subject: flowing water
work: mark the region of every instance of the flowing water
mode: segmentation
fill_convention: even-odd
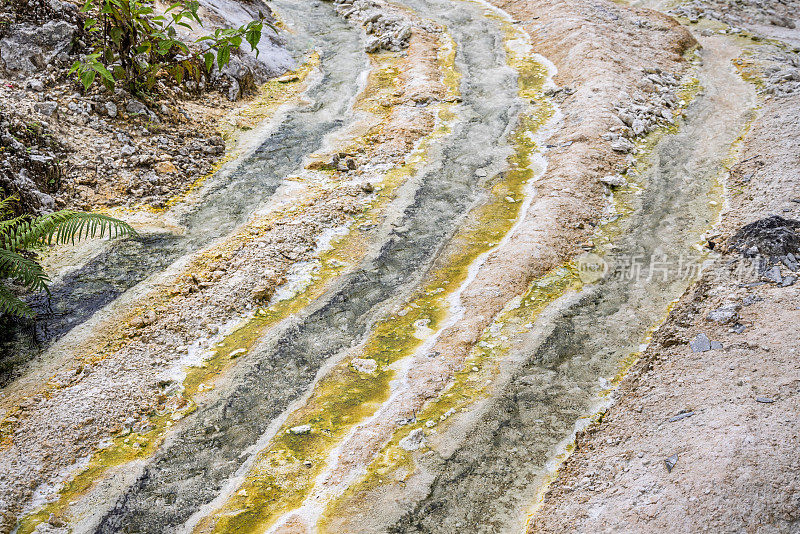
[[[621,196],[633,214],[622,220],[604,259],[613,267],[609,276],[553,303],[537,327],[514,336],[492,394],[458,431],[437,436],[444,452],[428,454],[416,467],[430,483],[421,499],[402,509],[375,508],[359,517],[354,509],[353,532],[520,532],[558,444],[570,436],[577,421],[597,407],[598,396],[629,356],[638,351],[648,332],[692,280],[691,276],[660,275],[683,258],[698,257],[697,243],[713,223],[722,167],[752,108],[752,91],[729,66],[738,49],[717,38],[708,41],[697,76],[704,89],[690,106],[676,133],[665,135],[653,149],[636,184]],[[171,532],[181,528],[221,494],[281,414],[307,392],[321,368],[364,340],[393,304],[402,302],[417,288],[471,210],[485,199],[492,173],[508,171],[509,139],[525,106],[518,96],[517,73],[507,64],[503,26],[478,3],[441,0],[403,0],[402,4],[446,26],[457,46],[456,66],[462,75],[461,98],[451,132],[431,148],[425,168],[404,185],[378,235],[384,236],[357,269],[339,279],[325,296],[273,330],[216,388],[210,400],[187,417],[150,459],[136,466],[136,480],[104,495],[106,512],[84,530],[100,532]],[[55,339],[144,278],[231,231],[271,195],[287,175],[298,169],[304,156],[318,149],[326,135],[347,125],[351,101],[359,89],[359,73],[367,67],[359,30],[338,18],[327,3],[275,0],[272,4],[294,32],[292,47],[301,52],[313,46],[321,51],[321,80],[307,92],[311,105],[292,110],[259,149],[227,180],[210,183],[200,204],[182,218],[185,235],[146,236],[102,255],[55,287],[53,310],[42,326],[45,339]],[[387,502],[404,498],[400,486],[386,488]],[[641,277],[613,266],[626,266],[641,261]],[[665,262],[648,277],[652,258]]]

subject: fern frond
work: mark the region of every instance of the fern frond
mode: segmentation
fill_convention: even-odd
[[[14,195],[0,200],[0,216],[2,216],[10,212],[11,212],[11,204],[19,199],[16,195]]]
[[[35,312],[1,283],[6,278],[16,280],[28,290],[36,291],[41,290],[48,291],[49,278],[38,262],[19,253],[41,243],[73,243],[84,238],[124,236],[137,236],[135,230],[125,222],[105,215],[64,210],[33,218],[25,215],[14,218],[10,206],[16,197],[11,197],[0,200],[0,316],[5,314],[30,318]]]
[[[7,315],[19,317],[31,317],[35,314],[32,309],[9,290],[0,284],[0,315]]]
[[[8,234],[16,227],[24,221],[30,217],[23,215],[18,217],[6,220],[0,220],[0,243],[6,240]],[[0,212],[0,216],[3,214]]]
[[[9,232],[7,248],[14,251],[27,248],[40,242],[64,244],[69,243],[73,244],[81,239],[98,237],[102,238],[108,233],[109,237],[122,236],[137,236],[135,230],[126,223],[106,215],[65,210],[61,210],[29,221],[22,221]]]
[[[38,263],[15,252],[0,248],[0,277],[5,278],[11,278],[17,280],[29,290],[47,290],[47,285],[49,279],[43,269]]]

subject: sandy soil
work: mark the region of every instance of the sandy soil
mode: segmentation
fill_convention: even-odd
[[[677,304],[617,393],[619,400],[596,424],[578,437],[576,446],[529,525],[529,532],[797,532],[800,527],[800,464],[798,460],[800,409],[800,362],[798,358],[800,310],[800,290],[796,285],[781,287],[753,274],[735,250],[722,254]],[[773,214],[798,218],[800,205],[790,200],[798,195],[800,99],[795,96],[768,100],[745,141],[740,161],[733,169],[728,192],[730,207],[723,217],[718,242],[722,244],[743,225]],[[689,344],[700,333],[721,344],[723,348],[695,353]],[[710,312],[727,305],[737,310],[738,318],[722,324],[708,318]]]

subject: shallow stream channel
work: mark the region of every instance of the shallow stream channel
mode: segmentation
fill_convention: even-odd
[[[248,353],[230,368],[203,402],[172,427],[151,455],[116,467],[113,479],[99,469],[94,491],[65,496],[58,512],[73,519],[74,532],[312,532],[475,533],[522,532],[541,490],[577,430],[607,403],[617,381],[679,296],[697,276],[704,257],[703,238],[712,229],[721,208],[725,169],[755,105],[753,92],[730,65],[741,50],[722,38],[707,39],[693,72],[695,89],[676,128],[655,132],[642,142],[628,185],[615,191],[594,240],[594,252],[552,271],[509,301],[469,350],[469,357],[449,371],[447,385],[418,371],[418,362],[437,361],[432,348],[467,312],[460,298],[494,251],[503,249],[530,204],[536,180],[546,169],[545,135],[560,124],[558,107],[544,96],[555,67],[535,53],[506,14],[484,3],[458,0],[401,0],[400,5],[442,26],[454,44],[459,96],[444,133],[427,147],[424,163],[397,190],[360,264],[335,279],[321,296],[263,331]],[[368,64],[360,29],[339,17],[329,3],[274,0],[271,4],[292,33],[291,46],[298,56],[313,48],[320,53],[320,74],[309,86],[303,103],[281,115],[258,149],[223,178],[209,178],[200,201],[181,215],[182,235],[152,234],[110,249],[59,281],[38,331],[39,350],[23,331],[4,345],[6,354],[37,353],[135,286],[226,235],[245,222],[329,135],[346,128]],[[376,363],[376,370],[356,375],[347,364],[355,357]]]

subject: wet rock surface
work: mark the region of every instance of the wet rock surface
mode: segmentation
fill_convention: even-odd
[[[177,281],[170,297],[178,302],[159,307],[156,314],[141,313],[130,319],[131,327],[124,334],[130,350],[126,372],[114,365],[105,366],[77,388],[87,387],[89,380],[100,387],[139,388],[137,380],[154,381],[152,366],[162,368],[182,357],[198,336],[213,337],[230,317],[248,313],[254,298],[265,299],[285,277],[292,263],[308,261],[321,232],[343,225],[352,215],[363,210],[363,201],[376,190],[357,176],[370,160],[385,165],[402,160],[403,153],[385,150],[387,141],[357,156],[360,168],[343,172],[356,180],[354,184],[338,186],[313,202],[313,210],[300,220],[287,219],[271,222],[267,230],[246,229],[231,240],[246,243],[242,249],[234,248],[234,258],[219,259],[231,253],[223,247],[211,266],[202,265]],[[271,134],[240,172],[210,188],[208,194],[212,199],[203,214],[190,212],[186,217],[203,232],[209,221],[213,232],[229,230],[243,219],[230,220],[232,215],[249,216],[253,205],[240,207],[233,215],[228,203],[244,197],[253,203],[263,202],[292,170],[302,173],[302,156],[320,146],[324,136],[344,125],[338,120],[319,120],[338,106],[342,116],[358,90],[359,69],[341,67],[362,64],[365,60],[358,31],[338,20],[326,6],[316,18],[299,26],[306,29],[300,39],[312,36],[323,46],[322,65],[333,76],[307,93],[321,105],[300,107],[281,120],[279,128]],[[261,373],[286,366],[283,379],[299,371],[298,381],[280,381],[287,386],[269,389],[274,398],[254,397],[258,409],[248,410],[241,389],[226,411],[244,409],[238,415],[260,421],[244,434],[229,440],[231,459],[240,458],[242,444],[257,438],[263,427],[286,406],[282,403],[302,393],[311,375],[297,369],[296,351],[320,350],[322,359],[340,343],[346,345],[352,332],[343,332],[323,348],[317,344],[324,338],[329,321],[338,321],[339,309],[350,310],[347,295],[361,292],[380,300],[381,294],[368,291],[378,275],[372,267],[351,280],[351,285],[316,316],[323,322],[310,321],[302,339],[294,339],[293,331],[287,333],[277,349],[281,356],[269,351],[262,355],[272,357],[255,369],[245,369],[242,383],[255,388],[263,379]],[[208,478],[185,488],[180,499],[167,509],[153,509],[148,503],[164,479],[159,475],[175,476],[182,472],[183,462],[193,457],[216,464],[219,454],[197,456],[197,443],[205,443],[206,433],[194,436],[191,431],[150,468],[149,475],[137,483],[118,510],[109,507],[102,527],[115,531],[117,524],[137,525],[160,533],[166,524],[178,524],[221,488],[212,484],[226,480],[239,461],[208,471]],[[183,407],[171,382],[158,380],[143,398],[134,395],[111,403],[99,398],[87,399],[78,413],[97,409],[125,420],[129,402],[163,411]],[[53,467],[68,461],[89,442],[96,443],[99,436],[107,435],[116,417],[93,417],[90,431],[71,442],[72,452],[49,458],[44,468],[53,476]],[[406,76],[418,85],[428,85],[432,95],[440,92],[435,54],[423,50],[419,61],[428,68]],[[397,137],[392,141],[411,146],[433,127],[433,121],[422,121],[410,129],[396,116],[388,123]],[[188,243],[157,243],[159,261],[171,261],[170,254]],[[31,462],[28,454],[18,467],[33,477],[43,466]],[[49,420],[52,406],[36,402],[29,406]],[[240,434],[230,412],[220,431]],[[68,372],[62,384],[63,394],[70,396],[69,386],[77,383]],[[60,421],[68,426],[83,416],[70,412]],[[379,269],[401,269],[402,261],[395,265],[378,265]],[[193,235],[191,246],[202,244],[203,235]],[[270,170],[274,179],[264,184],[264,169]],[[308,366],[321,365],[323,360],[308,358]],[[146,419],[133,419],[147,433]],[[246,361],[252,354],[237,355],[236,361]],[[286,9],[302,11],[301,6],[287,5]],[[431,255],[430,247],[414,253]],[[419,47],[411,47],[410,54],[420,54]],[[24,488],[21,499],[29,498],[30,492]],[[350,91],[350,98],[342,98],[343,89]],[[216,418],[214,407],[205,417]],[[431,211],[423,203],[415,209]],[[162,268],[149,261],[148,266],[156,270]],[[187,456],[181,447],[196,451]],[[131,266],[132,262],[123,259],[119,264]],[[353,319],[353,328],[364,328]],[[23,417],[37,418],[32,412]],[[446,232],[441,224],[436,231]],[[403,249],[398,241],[394,246]]]
[[[580,413],[588,410],[598,391],[608,385],[623,354],[637,350],[630,342],[638,338],[636,332],[656,316],[646,316],[648,307],[671,292],[680,293],[686,287],[678,280],[649,282],[664,285],[656,299],[644,285],[611,275],[566,305],[541,338],[531,337],[519,356],[523,362],[502,386],[502,390],[480,415],[480,423],[470,427],[470,435],[456,452],[443,458],[431,457],[428,469],[435,480],[426,496],[392,527],[392,532],[458,532],[465,527],[474,532],[511,530],[510,525],[525,527],[526,514],[505,504],[510,500],[519,499],[527,503],[535,502],[538,481],[544,477],[543,463],[573,426]],[[692,153],[684,148],[697,145],[692,139],[705,138],[717,105],[729,110],[739,105],[713,94],[698,98],[689,109],[675,136],[668,137],[656,149],[653,158],[661,163],[644,177],[648,185],[642,193],[641,203],[614,248],[619,258],[650,257],[670,232],[691,232],[692,225],[666,226],[658,214],[661,208],[673,214],[681,211],[678,198],[668,193],[684,182],[680,170],[708,157],[705,151]],[[590,493],[606,489],[608,484],[598,481],[600,473],[588,472],[580,486]],[[706,169],[705,179],[709,180],[721,167],[721,158],[716,165]],[[685,198],[694,198],[703,188],[700,182],[692,181],[695,191]],[[676,241],[670,241],[670,250],[681,255]],[[716,58],[715,65],[725,65],[727,58]],[[712,350],[712,341],[705,339],[705,350]],[[718,131],[727,130],[727,126],[717,124]],[[695,232],[703,224],[696,220]],[[696,204],[692,210],[704,209]],[[728,134],[728,143],[735,138]],[[634,315],[629,307],[638,309]]]
[[[436,258],[436,253],[457,229],[457,222],[475,203],[482,191],[482,182],[475,174],[475,169],[504,161],[506,154],[505,129],[520,110],[513,74],[507,70],[503,59],[492,54],[485,41],[493,39],[486,33],[484,43],[476,42],[464,53],[474,71],[490,73],[494,76],[476,76],[462,90],[462,103],[478,121],[459,121],[413,187],[380,249],[305,316],[298,318],[259,352],[249,365],[236,370],[233,391],[203,407],[188,423],[172,446],[159,452],[148,469],[149,474],[124,497],[124,506],[108,514],[101,527],[106,533],[127,526],[148,530],[182,523],[201,505],[213,498],[237,467],[241,451],[252,445],[280,413],[309,386],[310,380],[326,361],[361,341],[387,304],[393,304],[418,282]],[[160,501],[172,490],[165,480],[182,480],[180,497],[171,505],[155,511],[151,503]],[[468,140],[485,139],[493,149],[475,153]],[[219,435],[207,435],[201,428],[218,427],[222,435],[231,436],[225,445],[220,445]],[[490,80],[499,73],[507,79],[498,90]],[[205,475],[189,479],[186,474],[195,472],[203,464]],[[477,18],[469,22],[479,27],[487,23]],[[269,389],[269,397],[250,393]],[[208,451],[190,458],[187,451]],[[494,92],[491,99],[484,98],[491,87]],[[351,28],[352,37],[361,37]]]

